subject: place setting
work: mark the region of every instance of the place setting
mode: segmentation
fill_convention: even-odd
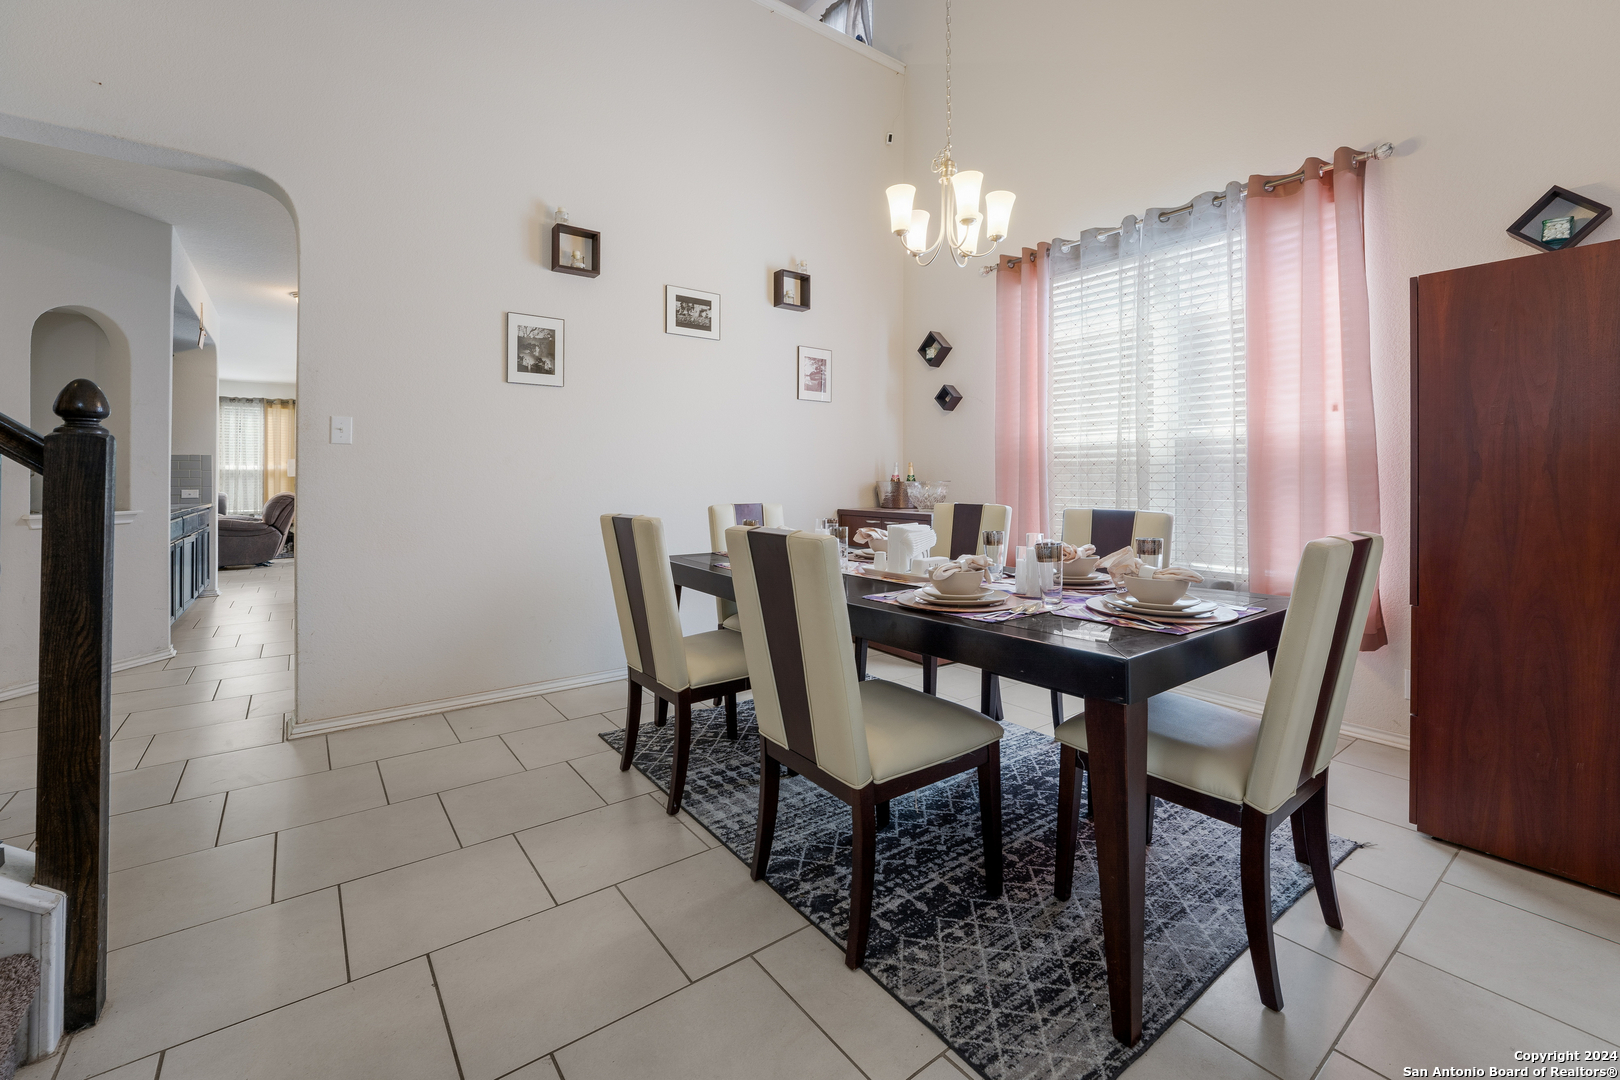
[[[1227,624],[1264,610],[1261,606],[1235,607],[1187,594],[1191,586],[1204,580],[1200,573],[1183,567],[1153,568],[1132,548],[1123,548],[1100,560],[1112,588],[1079,603],[1065,605],[1053,614],[1155,632],[1183,635],[1208,627]]]

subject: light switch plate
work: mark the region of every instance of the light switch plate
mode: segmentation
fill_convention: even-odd
[[[332,444],[353,444],[353,416],[332,416],[330,440]]]
[[[180,496],[184,499],[195,499],[200,497],[200,489],[181,489]]]

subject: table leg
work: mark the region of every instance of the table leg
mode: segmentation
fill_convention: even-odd
[[[923,692],[932,696],[937,696],[937,678],[938,662],[936,657],[926,655],[922,657]]]
[[[1089,751],[1089,782],[1093,791],[1094,825],[1113,1033],[1120,1042],[1134,1046],[1142,1036],[1145,894],[1147,702],[1127,705],[1089,698],[1085,702]]]
[[[867,676],[868,644],[866,639],[860,638],[854,638],[854,653],[858,679],[864,682]]]

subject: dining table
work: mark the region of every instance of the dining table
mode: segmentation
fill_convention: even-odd
[[[1274,660],[1287,608],[1287,599],[1224,589],[1194,589],[1188,594],[1233,608],[1260,608],[1245,618],[1179,635],[1043,613],[999,622],[980,621],[941,612],[923,611],[892,602],[892,594],[906,585],[849,570],[843,576],[859,673],[864,677],[866,643],[877,643],[981,668],[981,710],[1000,719],[996,675],[1083,699],[1086,719],[1094,829],[1113,1035],[1123,1043],[1135,1046],[1142,1034],[1147,826],[1147,726],[1149,698],[1262,652]],[[670,556],[677,593],[683,588],[735,600],[729,560],[725,554],[701,553]]]

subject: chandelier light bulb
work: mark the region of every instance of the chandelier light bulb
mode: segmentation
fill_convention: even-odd
[[[891,231],[898,235],[904,235],[911,228],[913,219],[912,208],[916,190],[913,184],[896,184],[886,189],[891,219]]]
[[[976,213],[966,225],[966,234],[961,249],[963,253],[970,256],[976,250],[983,216]]]
[[[993,243],[998,242],[1006,236],[1009,229],[1011,209],[1016,197],[1011,191],[998,190],[987,193],[984,197],[986,210],[985,223],[987,238]]]
[[[977,216],[980,192],[984,173],[975,170],[959,171],[951,179],[959,222],[965,226],[971,218]]]

